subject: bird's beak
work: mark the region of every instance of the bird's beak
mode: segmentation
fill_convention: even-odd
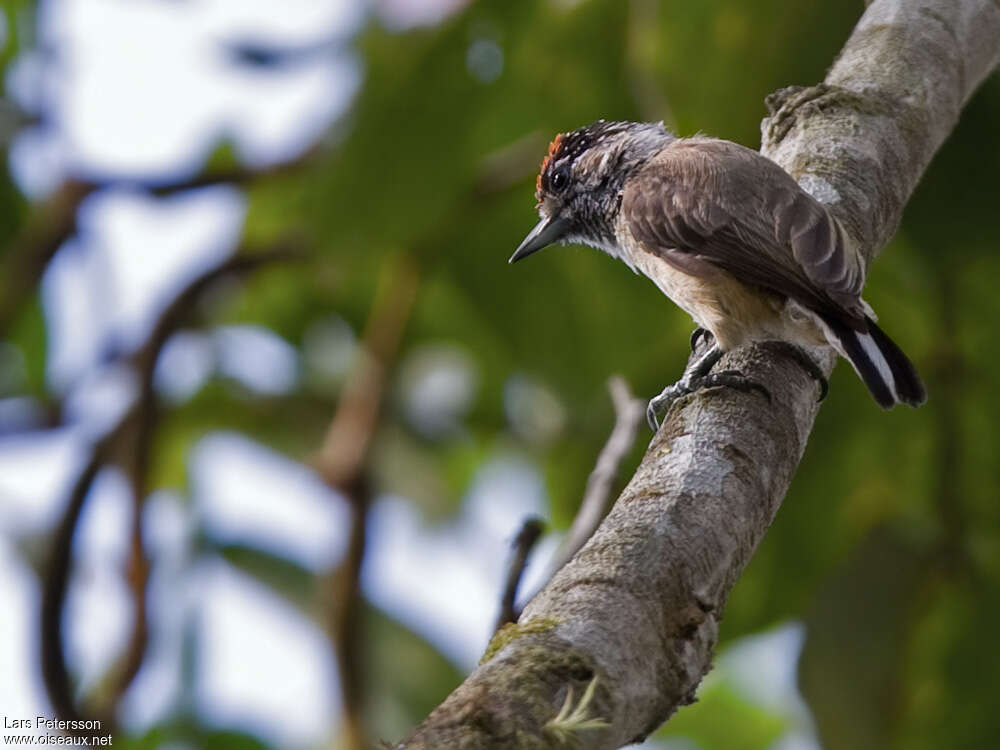
[[[558,214],[548,218],[542,218],[527,236],[509,259],[509,263],[513,263],[526,257],[537,251],[542,249],[563,239],[570,223],[569,221],[558,216]]]

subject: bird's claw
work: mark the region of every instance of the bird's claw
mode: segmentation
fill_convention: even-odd
[[[701,376],[683,379],[667,387],[658,395],[649,401],[646,412],[647,422],[654,433],[659,430],[659,414],[665,414],[673,402],[682,397],[704,388],[719,387],[728,387],[745,392],[756,391],[765,397],[771,403],[771,394],[763,385],[748,378],[737,370],[727,370],[716,373],[711,373]]]
[[[683,381],[679,381],[666,388],[648,402],[646,412],[647,423],[655,434],[658,430],[660,425],[658,417],[659,413],[665,413],[669,406],[673,401],[689,392],[685,390],[682,386]]]
[[[712,333],[708,330],[702,327],[697,327],[692,333],[690,337],[690,347],[692,352],[695,352],[702,341],[706,341],[711,342],[714,338]]]

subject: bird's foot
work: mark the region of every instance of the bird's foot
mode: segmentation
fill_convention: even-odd
[[[714,339],[713,333],[702,327],[697,327],[692,333],[690,337],[690,347],[692,352],[695,352],[702,341],[709,342],[710,346]]]
[[[727,370],[716,373],[710,373],[698,376],[686,376],[679,381],[667,387],[658,395],[649,401],[646,412],[647,422],[655,433],[660,427],[659,414],[664,414],[675,401],[700,389],[723,386],[746,392],[757,391],[770,402],[771,394],[763,385],[748,378],[737,370]]]

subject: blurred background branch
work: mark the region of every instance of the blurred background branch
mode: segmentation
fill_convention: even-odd
[[[395,365],[404,331],[419,289],[419,278],[414,262],[401,252],[385,270],[384,278],[336,411],[314,464],[326,484],[347,496],[351,512],[347,552],[332,578],[333,616],[330,623],[330,636],[336,650],[343,697],[344,725],[340,733],[340,745],[349,750],[361,750],[368,746],[363,724],[364,671],[362,656],[364,650],[362,612],[361,577],[367,531],[367,514],[372,502],[368,463],[370,445],[375,433],[379,412],[384,406],[387,380]]]
[[[245,185],[251,181],[287,174],[307,163],[314,156],[311,152],[289,162],[256,169],[239,166],[223,169],[213,168],[195,176],[174,182],[152,180],[147,183],[131,180],[108,179],[100,182],[71,179],[63,183],[53,195],[36,208],[26,223],[22,236],[16,239],[5,255],[3,275],[4,287],[0,297],[0,337],[6,332],[12,321],[38,284],[42,274],[55,253],[77,230],[77,214],[84,200],[98,190],[112,186],[119,188],[147,191],[156,196],[163,197],[217,185]]]
[[[42,673],[50,700],[58,718],[70,721],[97,718],[109,733],[117,733],[112,709],[141,667],[148,636],[146,593],[148,570],[142,538],[142,505],[147,495],[150,452],[154,439],[159,409],[153,383],[155,367],[164,346],[172,334],[189,323],[201,297],[221,280],[246,275],[267,264],[301,257],[297,241],[286,240],[268,248],[242,251],[192,280],[161,313],[147,340],[129,359],[139,382],[138,395],[116,425],[93,445],[91,455],[72,488],[67,505],[52,540],[43,589],[41,608],[41,653]],[[113,676],[114,687],[110,696],[101,696],[109,705],[83,708],[78,705],[63,651],[62,627],[70,574],[74,538],[87,498],[100,471],[111,464],[123,465],[130,480],[133,502],[128,566],[124,572],[133,595],[133,630],[118,674]],[[82,737],[90,733],[74,732]]]

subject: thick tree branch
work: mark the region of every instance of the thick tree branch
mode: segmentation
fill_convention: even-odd
[[[404,748],[540,748],[560,746],[564,737],[544,728],[558,713],[570,689],[578,697],[593,685],[585,715],[606,720],[607,727],[582,728],[573,735],[579,748],[614,748],[643,739],[691,697],[710,665],[727,596],[774,517],[800,459],[817,411],[815,384],[781,348],[761,344],[731,353],[721,367],[736,368],[765,385],[773,398],[725,389],[709,389],[675,404],[630,483],[591,540],[526,607],[518,624],[505,629],[493,642],[482,665],[403,743]],[[762,150],[796,177],[802,186],[834,210],[868,260],[893,235],[907,199],[939,145],[954,127],[963,103],[1000,60],[1000,6],[992,0],[878,0],[870,5],[821,86],[784,90],[769,98],[772,116],[763,122]],[[826,351],[827,371],[834,360]]]

